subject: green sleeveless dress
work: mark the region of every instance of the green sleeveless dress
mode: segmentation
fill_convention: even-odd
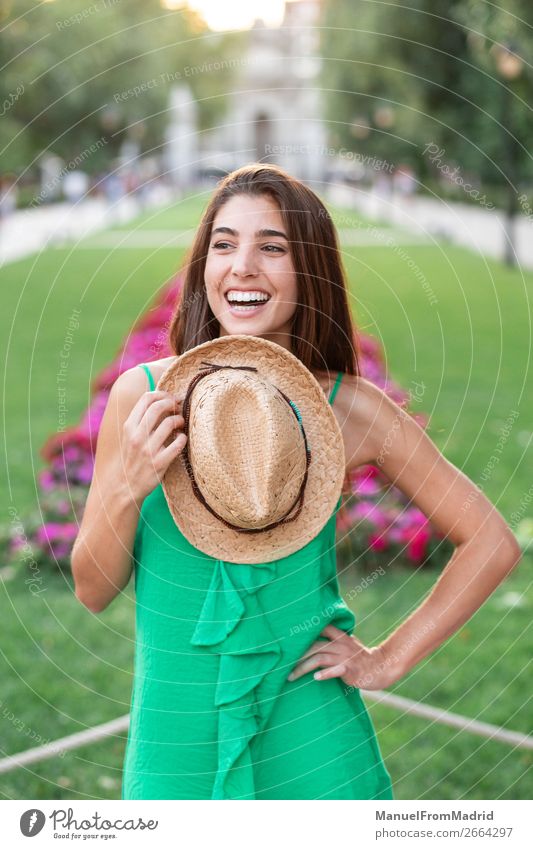
[[[286,678],[301,657],[329,623],[351,634],[356,619],[339,594],[336,567],[336,516],[342,497],[322,531],[303,548],[287,557],[263,564],[235,564],[208,556],[189,543],[173,521],[160,484],[143,501],[133,550],[136,603],[135,657],[129,729],[123,768],[122,799],[247,799],[251,800],[362,799],[393,799],[391,779],[382,758],[373,725],[358,689],[348,688],[340,678],[316,681],[312,671],[291,682]],[[340,372],[329,400],[332,404],[342,377]],[[149,368],[143,363],[152,390],[156,388]]]

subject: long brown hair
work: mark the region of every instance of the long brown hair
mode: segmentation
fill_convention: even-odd
[[[356,331],[351,319],[348,303],[346,282],[335,229],[330,216],[322,202],[311,189],[276,165],[252,163],[233,171],[220,181],[203,215],[192,246],[185,261],[183,285],[169,331],[170,348],[177,356],[202,343],[220,337],[220,326],[208,303],[204,278],[204,272],[214,219],[223,205],[235,195],[269,196],[278,204],[288,236],[292,260],[297,276],[298,301],[291,326],[291,350],[309,370],[335,370],[359,376],[359,348]]]

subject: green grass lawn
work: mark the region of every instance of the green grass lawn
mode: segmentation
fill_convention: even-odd
[[[134,598],[131,586],[97,617],[77,604],[69,582],[58,575],[48,575],[43,585],[45,592],[33,597],[21,581],[13,579],[2,587],[0,638],[6,664],[0,708],[4,752],[10,754],[40,743],[77,732],[128,713],[132,678]],[[525,594],[530,581],[531,558],[527,558],[457,634],[389,691],[489,723],[529,733],[531,709],[529,704],[531,595],[518,607],[510,607],[508,593]],[[531,753],[418,718],[366,699],[398,799],[460,799],[531,798]],[[120,798],[121,767],[126,737],[122,734],[1,776],[0,798]],[[435,572],[394,568],[359,594],[353,607],[356,614],[356,635],[370,646],[388,634],[422,599],[436,577]],[[341,574],[341,590],[346,591],[363,576],[350,567]]]
[[[344,256],[350,282],[353,313],[360,327],[382,341],[390,375],[408,389],[417,381],[426,387],[419,408],[430,415],[428,432],[447,457],[478,483],[508,519],[530,486],[531,392],[526,397],[530,344],[529,302],[533,279],[457,248],[428,245],[402,246],[402,251],[384,247],[346,247]],[[2,325],[6,410],[1,514],[7,522],[10,505],[22,516],[38,505],[35,481],[41,444],[58,426],[56,374],[71,309],[81,310],[68,367],[67,388],[68,424],[75,423],[89,401],[89,382],[113,356],[131,327],[180,264],[184,251],[169,249],[87,249],[82,245],[50,250],[4,267]],[[134,636],[132,587],[97,617],[75,602],[70,581],[50,573],[44,577],[45,593],[32,597],[19,574],[2,584],[0,627],[3,666],[2,747],[8,754],[36,745],[36,735],[52,740],[129,712]],[[390,690],[473,718],[529,733],[529,625],[531,621],[530,560],[529,556],[458,633]],[[398,798],[531,798],[531,753],[416,718],[367,701]],[[0,777],[2,798],[119,798],[124,737],[117,737]],[[383,638],[420,602],[437,576],[435,572],[394,568],[356,597],[357,635],[370,645]],[[120,229],[194,230],[206,198],[196,198],[151,214]],[[347,591],[361,577],[351,565],[341,572],[341,587]],[[500,432],[513,410],[519,412],[504,440]],[[513,608],[511,593],[524,594],[521,603]],[[431,303],[423,280],[431,285]]]
[[[349,248],[345,255],[356,317],[359,325],[382,341],[390,374],[413,392],[417,381],[425,387],[419,407],[430,415],[428,433],[448,458],[478,483],[506,516],[510,516],[530,484],[529,466],[532,450],[533,395],[530,371],[532,273],[524,280],[519,272],[506,269],[461,249],[416,245],[403,247],[423,277],[429,281],[437,302],[432,304],[408,263],[391,250],[371,248]],[[501,431],[510,419],[510,434],[502,438]]]

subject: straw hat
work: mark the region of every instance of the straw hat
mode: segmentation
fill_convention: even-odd
[[[192,348],[177,358],[162,375],[156,387],[183,398],[184,431],[188,436],[185,447],[167,469],[161,485],[175,523],[189,542],[206,554],[235,563],[260,563],[280,559],[302,548],[318,534],[333,513],[341,493],[345,472],[345,455],[341,430],[321,385],[299,359],[282,346],[259,337],[238,334],[220,337]]]

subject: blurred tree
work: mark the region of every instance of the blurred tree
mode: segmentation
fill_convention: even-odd
[[[134,136],[145,150],[159,147],[163,137],[170,86],[175,82],[186,82],[199,102],[200,129],[211,125],[224,110],[224,94],[230,87],[231,67],[224,74],[208,72],[209,61],[219,60],[230,51],[238,49],[238,39],[210,32],[203,21],[189,9],[174,11],[163,9],[159,0],[58,0],[39,4],[31,0],[0,0],[1,49],[4,69],[0,82],[0,146],[3,170],[23,170],[45,149],[69,161],[101,137],[107,142],[87,161],[87,169],[98,170],[116,154],[127,133]]]
[[[528,0],[503,0],[499,4],[481,3],[477,0],[410,0],[408,6],[397,0],[382,2],[375,0],[325,0],[323,9],[322,52],[324,59],[323,83],[327,91],[327,117],[331,123],[334,144],[355,149],[367,155],[413,164],[423,179],[436,171],[423,151],[429,143],[443,150],[442,158],[451,166],[459,165],[463,171],[473,173],[490,183],[503,183],[506,179],[500,170],[502,151],[501,129],[498,124],[502,116],[502,80],[498,75],[491,46],[495,41],[516,43],[523,56],[528,56],[533,45],[533,4]],[[532,77],[524,62],[524,71],[518,79],[504,83],[512,89],[513,123],[520,148],[518,170],[524,178],[532,173],[526,141],[531,132]]]
[[[397,10],[389,4],[386,9],[375,3],[349,3],[344,0],[325,0],[323,10],[321,47],[324,66],[322,78],[326,93],[326,116],[331,122],[332,140],[336,147],[388,158],[393,156],[408,159],[413,148],[411,127],[421,103],[417,103],[418,93],[404,66],[395,41],[388,33],[385,24],[386,16],[396,18]]]
[[[472,116],[472,134],[484,152],[482,157],[471,147],[463,150],[464,161],[476,170],[485,181],[503,185],[508,182],[509,158],[513,159],[512,170],[521,184],[527,185],[533,178],[533,158],[530,152],[533,123],[533,75],[529,57],[533,50],[533,6],[529,0],[504,0],[498,4],[482,4],[469,0],[464,1],[457,15],[466,28],[470,60],[478,70],[477,75],[471,74],[465,80],[465,88],[475,99],[478,108]],[[499,51],[506,47],[512,50],[513,67],[506,68],[499,60]]]

